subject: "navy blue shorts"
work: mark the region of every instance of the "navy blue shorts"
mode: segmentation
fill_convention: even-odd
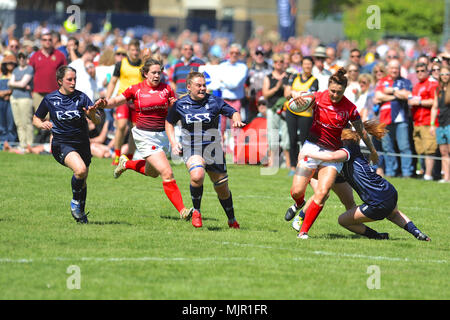
[[[389,216],[396,207],[397,205],[398,195],[396,190],[390,198],[386,199],[381,203],[377,205],[369,205],[365,203],[359,206],[360,211],[368,218],[374,220],[382,220]]]
[[[205,145],[201,147],[195,147],[189,146],[189,149],[183,144],[183,159],[186,163],[190,157],[194,155],[199,155],[205,160],[206,164],[205,170],[208,171],[220,173],[227,173],[227,168],[226,164],[225,155],[220,145],[216,144],[215,145],[209,144],[211,145]]]
[[[78,153],[81,157],[87,168],[90,165],[92,156],[89,143],[66,143],[55,141],[53,139],[51,149],[52,154],[56,161],[65,166],[66,166],[64,162],[65,158],[70,152],[74,151]]]

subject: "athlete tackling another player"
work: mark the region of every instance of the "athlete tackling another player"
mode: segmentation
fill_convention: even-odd
[[[342,145],[340,137],[343,129],[350,122],[368,147],[371,152],[370,158],[375,164],[378,159],[376,151],[371,141],[364,128],[358,112],[355,105],[348,100],[344,95],[347,84],[346,72],[342,67],[334,75],[330,77],[328,84],[328,90],[314,93],[315,99],[315,103],[310,107],[314,110],[313,123],[310,129],[309,135],[302,149],[310,152],[317,151],[321,152],[338,150]],[[313,176],[317,171],[318,183],[312,201],[305,213],[305,217],[299,235],[300,238],[308,238],[307,233],[317,217],[322,210],[331,188],[335,181],[336,177],[342,168],[342,163],[334,162],[325,162],[312,159],[304,159],[299,157],[298,162],[291,189],[291,195],[295,202],[295,211],[299,211],[304,204],[304,198],[307,186]],[[300,105],[307,104],[300,93],[293,92],[292,94],[294,99],[298,100]]]
[[[342,139],[344,147],[334,152],[324,151],[302,150],[300,154],[302,158],[311,158],[319,161],[332,162],[344,162],[343,169],[344,177],[357,193],[363,202],[361,206],[356,206],[348,210],[339,217],[338,221],[341,226],[353,232],[367,237],[373,239],[389,239],[388,233],[379,233],[365,225],[364,222],[372,222],[386,218],[392,222],[410,233],[419,240],[428,241],[432,240],[427,235],[421,232],[407,216],[398,209],[397,202],[398,195],[396,190],[393,185],[377,174],[362,154],[359,146],[360,136],[355,132],[345,128],[342,133]],[[386,132],[385,126],[376,121],[366,121],[364,125],[367,131],[378,139],[382,138]]]

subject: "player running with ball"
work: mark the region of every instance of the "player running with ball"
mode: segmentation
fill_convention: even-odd
[[[314,112],[312,125],[307,140],[301,149],[310,152],[321,152],[338,150],[342,146],[341,135],[343,129],[350,123],[360,135],[371,152],[371,160],[376,164],[378,156],[369,137],[364,129],[360,116],[355,106],[343,95],[347,85],[346,71],[342,68],[329,78],[328,90],[314,93],[315,101],[312,107]],[[291,195],[295,202],[294,208],[290,207],[287,211],[294,211],[292,217],[305,203],[304,198],[307,187],[312,177],[317,173],[318,181],[312,201],[305,213],[305,218],[301,227],[298,237],[302,239],[308,239],[308,232],[315,220],[322,210],[330,190],[342,168],[342,163],[334,162],[325,162],[313,159],[304,159],[299,157],[298,162],[291,189]],[[301,94],[292,93],[294,98],[302,105],[306,103]]]

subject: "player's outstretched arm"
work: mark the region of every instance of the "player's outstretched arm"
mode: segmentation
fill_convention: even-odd
[[[127,101],[125,97],[121,94],[113,98],[107,99],[101,99],[97,100],[95,104],[93,105],[97,108],[101,108],[106,109],[113,108],[117,106],[125,104]]]
[[[234,112],[231,118],[232,120],[232,127],[235,128],[241,128],[245,126],[246,124],[242,122],[241,116],[239,112]]]
[[[329,151],[313,152],[301,151],[300,154],[299,159],[303,159],[303,158],[307,157],[322,161],[329,162],[345,162],[348,158],[348,154],[346,151],[342,150],[338,150],[333,152]]]

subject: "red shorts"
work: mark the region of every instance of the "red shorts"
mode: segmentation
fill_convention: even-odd
[[[115,111],[116,115],[116,119],[127,119],[133,123],[136,123],[136,113],[135,108],[133,102],[126,102],[128,103],[116,107]]]

